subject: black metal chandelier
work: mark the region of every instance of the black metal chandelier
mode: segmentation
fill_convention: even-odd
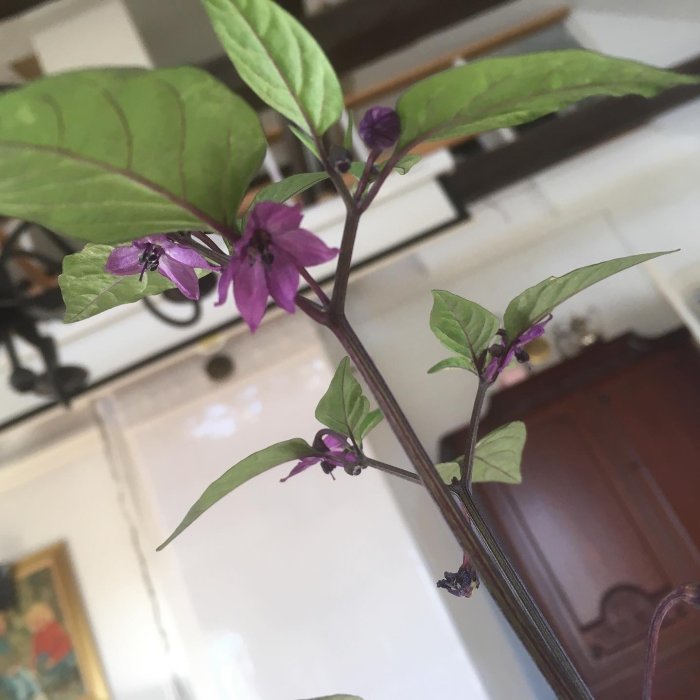
[[[0,219],[0,348],[4,347],[10,362],[9,384],[16,392],[32,394],[67,405],[71,397],[88,387],[89,373],[83,366],[61,364],[55,340],[41,328],[42,322],[62,318],[66,310],[56,281],[62,269],[63,257],[77,251],[67,240],[47,229],[35,224]],[[185,298],[176,288],[163,293],[157,303],[146,297],[143,302],[150,313],[163,322],[176,327],[191,327],[201,319],[200,300],[215,291],[216,275],[210,274],[200,279],[200,299],[196,301]],[[29,368],[22,360],[17,348],[18,339],[33,347],[43,366],[39,372]],[[190,311],[182,312],[184,307],[190,307]]]

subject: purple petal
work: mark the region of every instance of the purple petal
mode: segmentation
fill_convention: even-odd
[[[149,243],[160,246],[166,250],[178,244],[170,240],[166,234],[152,234],[139,239],[133,243],[140,246],[138,247],[145,247],[146,243]]]
[[[276,247],[272,263],[266,268],[265,273],[270,294],[278,305],[290,314],[295,312],[295,299],[299,284],[300,275],[295,262],[293,258],[281,249]]]
[[[321,461],[321,457],[311,456],[313,457],[309,457],[301,459],[285,478],[280,479],[281,482],[284,482],[290,478],[304,471],[315,464]]]
[[[338,452],[347,448],[347,438],[339,433],[331,432],[330,431],[322,437],[322,441],[326,448],[332,452]]]
[[[238,264],[233,274],[234,297],[237,307],[241,315],[253,332],[258,328],[266,310],[268,291],[264,268],[261,262],[257,261],[251,264],[247,259]]]
[[[304,267],[317,265],[332,259],[339,253],[338,249],[328,247],[319,237],[304,229],[296,229],[276,236],[274,240],[275,245],[283,249],[292,256],[299,265]]]
[[[183,295],[189,299],[195,300],[199,298],[200,290],[197,276],[192,268],[172,258],[168,255],[162,255],[158,267],[158,272],[173,282]]]
[[[178,245],[172,245],[166,249],[165,255],[183,264],[193,268],[212,269],[213,266],[199,253],[193,249]]]
[[[530,328],[520,335],[517,341],[517,345],[521,346],[528,343],[537,338],[541,337],[545,332],[545,323],[540,323],[534,325]]]
[[[111,274],[116,275],[128,275],[139,274],[143,268],[143,264],[139,259],[141,252],[135,245],[115,247],[110,254],[105,265],[105,270]]]
[[[218,283],[218,301],[214,304],[217,306],[223,305],[225,303],[229,290],[232,286],[235,270],[240,263],[239,259],[232,259],[228,266],[222,270]]]
[[[255,206],[248,220],[246,227],[246,234],[250,230],[251,233],[258,229],[262,229],[274,236],[283,232],[299,228],[303,216],[300,207],[286,205],[273,202],[261,202]]]

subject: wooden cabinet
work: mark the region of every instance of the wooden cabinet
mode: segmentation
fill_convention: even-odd
[[[523,458],[523,484],[516,486],[484,485],[474,488],[487,517],[597,699],[604,700],[637,700],[640,696],[646,632],[657,601],[677,584],[700,580],[700,355],[684,331],[651,341],[629,336],[590,348],[582,354],[495,395],[483,425],[484,433],[515,418],[526,421],[529,436]],[[654,700],[697,700],[700,696],[700,613],[684,607],[676,610],[662,632],[660,657]],[[464,443],[464,430],[446,437],[441,446],[444,458],[454,457]]]

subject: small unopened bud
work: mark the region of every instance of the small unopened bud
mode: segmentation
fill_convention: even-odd
[[[325,474],[331,474],[332,472],[336,467],[332,464],[325,460],[320,461],[320,465],[322,469]]]
[[[514,356],[519,363],[524,363],[528,362],[530,358],[529,353],[525,349],[521,348],[516,348],[514,352]]]
[[[346,173],[350,170],[352,163],[352,154],[346,149],[336,144],[331,146],[329,156],[331,163],[334,169],[341,173]]]
[[[498,358],[502,356],[504,352],[504,347],[498,344],[494,344],[489,347],[488,351],[491,355]]]
[[[399,139],[401,127],[399,115],[391,108],[377,106],[369,109],[364,115],[358,126],[360,136],[367,147],[374,151],[381,151],[392,147]]]

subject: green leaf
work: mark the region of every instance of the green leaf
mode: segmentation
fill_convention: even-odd
[[[118,243],[156,232],[187,230],[223,231],[234,219],[244,192],[263,161],[266,143],[255,112],[238,97],[204,71],[187,67],[154,71],[135,69],[86,70],[44,78],[0,96],[0,214],[37,222],[60,233],[98,243]]]
[[[551,277],[528,289],[516,297],[509,303],[504,316],[504,324],[509,340],[515,339],[534,324],[543,319],[552,312],[555,307],[588,287],[617,273],[649,260],[676,251],[667,251],[623,257],[580,268],[559,277]]]
[[[436,464],[435,467],[445,484],[450,485],[452,484],[453,480],[459,481],[461,477],[461,467],[459,462],[453,461],[455,462],[440,463]]]
[[[340,363],[336,371],[327,391],[319,402],[315,414],[317,420],[332,430],[352,438],[360,445],[363,437],[363,429],[365,434],[377,424],[380,419],[370,413],[368,397],[364,396],[361,386],[353,375],[349,359],[345,357]]]
[[[480,359],[499,327],[499,321],[496,316],[479,305],[447,291],[433,290],[434,302],[430,317],[430,328],[444,346],[469,359],[476,369],[479,365]]]
[[[275,3],[268,0],[203,0],[209,14],[213,27],[242,79],[264,102],[310,133],[323,134],[341,115],[344,106],[341,88],[337,77],[325,54],[315,40],[297,20]]]
[[[298,128],[294,124],[289,124],[288,127],[292,133],[316,158],[320,163],[320,155],[316,144],[310,135],[302,129]]]
[[[251,206],[263,201],[269,201],[283,203],[328,178],[328,174],[324,172],[317,172],[313,173],[306,173],[296,174],[277,182],[268,185],[259,191],[255,197]]]
[[[475,454],[472,478],[472,482],[501,482],[515,484],[520,483],[522,479],[520,470],[522,454],[526,439],[526,428],[524,423],[518,421],[507,424],[493,431],[477,442],[475,449]]]
[[[294,438],[273,445],[259,451],[238,462],[210,485],[195,503],[175,530],[158,548],[159,552],[178,536],[207,510],[229,493],[248,481],[272,468],[288,462],[316,455],[316,451],[305,441],[298,438]]]
[[[401,120],[402,134],[397,148],[423,140],[463,136],[525,123],[563,108],[585,98],[597,95],[619,96],[634,94],[650,97],[667,88],[698,82],[698,78],[657,69],[637,62],[610,57],[582,50],[566,50],[478,60],[431,76],[411,86],[398,100],[397,109]]]
[[[394,168],[397,173],[401,175],[407,174],[417,163],[421,161],[422,156],[415,154],[409,154],[398,161]]]
[[[360,180],[364,172],[366,163],[358,161],[352,161],[349,171],[357,180]]]
[[[87,244],[82,251],[66,256],[63,261],[63,272],[58,279],[66,308],[65,323],[71,323],[80,321],[119,305],[135,302],[149,295],[154,295],[174,287],[169,280],[156,272],[146,272],[141,282],[137,276],[113,276],[104,270],[107,259],[114,247],[98,244]]]
[[[359,425],[357,430],[358,434],[358,438],[360,442],[383,420],[383,414],[380,409],[376,409],[368,413],[363,420]]]
[[[500,482],[514,484],[520,483],[522,479],[520,470],[522,454],[526,438],[526,429],[524,423],[517,421],[505,425],[495,430],[477,442],[475,449],[475,455],[472,476],[472,482]],[[460,480],[461,476],[461,466],[463,459],[456,461],[437,464],[436,468],[444,482],[449,486],[454,479]]]
[[[445,359],[432,366],[428,371],[429,374],[435,373],[445,369],[453,368],[466,370],[478,375],[478,373],[471,358],[464,356],[457,356]]]

